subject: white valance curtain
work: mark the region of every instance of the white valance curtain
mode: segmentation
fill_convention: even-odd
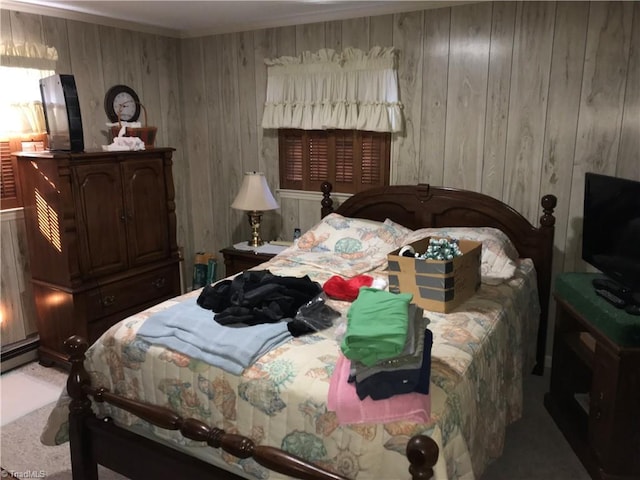
[[[10,40],[3,40],[0,44],[0,56],[2,56],[3,64],[11,63],[15,66],[30,67],[34,67],[33,63],[40,64],[37,66],[49,68],[55,67],[55,63],[58,59],[57,48],[38,43],[32,42],[25,42],[17,45]]]
[[[262,128],[292,128],[309,130],[320,129],[351,129],[384,132],[400,132],[403,127],[402,108],[399,98],[395,48],[391,47],[374,47],[368,52],[349,47],[339,53],[331,49],[322,49],[315,53],[306,52],[296,57],[282,57],[264,60],[267,65],[267,90],[262,124]]]

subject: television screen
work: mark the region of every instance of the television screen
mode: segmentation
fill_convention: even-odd
[[[81,116],[75,81],[73,75],[53,75],[40,80],[40,88],[49,140],[49,150],[80,152],[84,150],[83,134]]]
[[[582,250],[582,258],[587,262],[601,271],[609,278],[634,291],[640,292],[640,182],[621,178],[592,173],[585,173],[584,216]]]

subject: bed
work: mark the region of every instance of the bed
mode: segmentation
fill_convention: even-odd
[[[98,463],[133,479],[160,478],[272,479],[287,478],[326,479],[470,479],[480,475],[487,463],[501,454],[506,425],[520,417],[522,404],[522,375],[543,372],[550,284],[556,197],[543,196],[540,225],[535,227],[508,205],[480,193],[426,185],[382,187],[355,194],[334,210],[329,183],[323,185],[322,222],[301,237],[302,242],[257,268],[279,275],[310,276],[320,283],[336,273],[343,275],[365,273],[385,278],[385,255],[392,248],[425,234],[478,237],[498,261],[504,253],[511,259],[509,276],[487,279],[475,296],[449,315],[427,312],[433,336],[429,421],[422,423],[399,418],[378,423],[340,424],[325,401],[339,351],[335,328],[289,340],[261,356],[236,375],[167,348],[141,341],[135,332],[154,314],[195,301],[200,292],[191,292],[123,320],[109,330],[90,349],[82,338],[72,337],[64,343],[72,365],[67,385],[41,437],[44,444],[70,443],[74,480],[96,479]],[[317,249],[336,231],[358,231],[361,239],[389,243],[384,248],[351,253],[334,262],[326,249]],[[348,302],[337,301],[332,305],[343,314],[349,307]]]

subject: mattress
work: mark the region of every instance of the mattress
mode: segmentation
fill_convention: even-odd
[[[334,412],[327,409],[327,394],[331,377],[340,351],[338,338],[350,303],[330,300],[330,305],[343,314],[330,329],[290,340],[267,353],[237,376],[188,356],[142,340],[136,333],[142,324],[155,313],[183,302],[196,302],[199,290],[162,303],[120,322],[107,331],[88,351],[85,365],[92,378],[92,384],[104,386],[118,394],[170,408],[183,416],[195,418],[231,433],[246,435],[259,444],[276,446],[350,478],[361,480],[400,479],[408,477],[405,450],[408,439],[419,432],[431,436],[439,446],[441,453],[434,473],[437,480],[479,478],[486,465],[501,454],[507,425],[522,415],[522,377],[533,365],[539,311],[535,272],[531,260],[519,260],[513,277],[497,285],[482,284],[477,294],[451,314],[425,312],[433,335],[431,383],[431,421],[422,424],[406,421],[377,424],[340,425]],[[250,479],[281,479],[281,475],[267,470],[251,459],[242,460],[197,442],[182,438],[179,433],[154,427],[122,411],[104,404],[95,404],[96,414],[111,416],[118,424]],[[310,264],[301,264],[293,256],[279,255],[260,267],[277,275],[298,276],[307,275],[322,284],[334,273]],[[63,392],[49,418],[40,440],[48,446],[68,441],[68,396]],[[385,279],[384,265],[369,274]]]

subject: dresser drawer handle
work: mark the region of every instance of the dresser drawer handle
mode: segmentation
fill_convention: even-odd
[[[160,277],[152,281],[152,285],[158,289],[159,289],[165,286],[166,282],[166,278],[164,277]]]
[[[115,296],[111,295],[104,297],[101,301],[103,307],[108,307],[114,304],[115,302]]]

